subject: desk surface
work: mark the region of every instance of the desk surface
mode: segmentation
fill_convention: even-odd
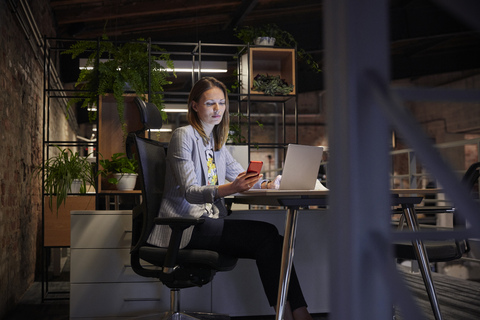
[[[411,195],[412,194],[420,195],[431,194],[436,194],[445,192],[442,190],[444,189],[440,189],[434,188],[436,189],[431,188],[433,189],[391,189],[391,193],[394,194],[404,195],[405,194]]]
[[[295,196],[325,196],[329,195],[329,190],[286,190],[264,189],[251,189],[247,191],[242,193],[237,193],[232,196],[239,197],[270,196],[274,197]],[[444,189],[390,189],[391,194],[406,195],[418,194],[419,195],[442,193]]]
[[[232,196],[239,197],[254,197],[259,196],[266,197],[264,196],[281,197],[290,196],[294,197],[303,196],[327,196],[330,192],[327,190],[287,190],[265,189],[251,189],[242,193],[237,193]]]
[[[249,191],[232,195],[231,197],[232,202],[248,204],[266,205],[279,206],[277,205],[289,206],[328,205],[328,200],[329,190],[285,190],[263,189],[251,189]],[[392,200],[392,205],[407,204],[417,204],[422,201],[422,197],[412,196],[414,195],[438,193],[440,189],[392,189],[391,193],[393,196]]]

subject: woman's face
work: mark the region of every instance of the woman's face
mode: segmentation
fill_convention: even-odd
[[[198,102],[193,101],[192,107],[197,113],[199,118],[203,123],[207,124],[216,125],[220,123],[223,117],[226,107],[225,96],[222,90],[218,87],[214,87],[206,91],[205,91]]]

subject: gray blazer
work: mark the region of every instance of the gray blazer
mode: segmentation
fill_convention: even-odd
[[[205,216],[213,218],[220,218],[227,216],[227,210],[223,199],[214,200],[216,186],[207,185],[207,164],[204,144],[200,135],[191,125],[175,129],[169,144],[166,163],[167,167],[164,195],[158,217],[198,217]],[[225,147],[214,153],[219,185],[224,184],[226,180],[233,181],[241,172],[245,171],[242,167],[231,155]],[[155,226],[148,239],[148,243],[161,247],[167,247],[171,232],[169,226]],[[184,231],[181,243],[181,249],[190,242],[193,226]]]

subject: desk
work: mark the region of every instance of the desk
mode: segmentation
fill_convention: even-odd
[[[227,200],[235,203],[259,205],[268,205],[283,206],[287,208],[281,266],[277,303],[276,320],[282,320],[284,315],[284,310],[293,260],[295,236],[298,212],[300,208],[308,206],[326,206],[328,203],[328,197],[329,191],[292,191],[274,190],[256,189],[248,192],[236,194]],[[409,227],[413,231],[418,230],[418,224],[415,213],[414,206],[422,201],[422,197],[400,196],[398,194],[418,194],[422,192],[417,190],[407,190],[392,190],[392,205],[401,205]],[[428,257],[423,242],[419,240],[415,240],[414,245],[417,256],[429,295],[434,297],[435,303],[438,307],[428,264]]]
[[[327,205],[327,201],[328,191],[287,191],[277,190],[255,189],[248,192],[233,195],[233,202],[242,204],[271,205],[277,206],[279,205],[287,207],[284,239],[282,253],[282,257],[277,301],[276,320],[283,319],[284,310],[293,260],[295,236],[297,221],[298,210],[302,207],[309,206],[323,206]]]

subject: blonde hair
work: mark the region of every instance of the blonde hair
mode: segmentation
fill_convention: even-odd
[[[226,86],[214,77],[203,77],[195,83],[188,97],[188,109],[187,118],[190,125],[199,132],[203,140],[207,145],[209,137],[207,137],[197,113],[193,108],[193,102],[198,103],[204,93],[205,92],[215,87],[219,88],[223,91],[225,98],[225,110],[221,122],[213,128],[214,142],[214,150],[217,151],[226,143],[229,131],[229,104]]]

